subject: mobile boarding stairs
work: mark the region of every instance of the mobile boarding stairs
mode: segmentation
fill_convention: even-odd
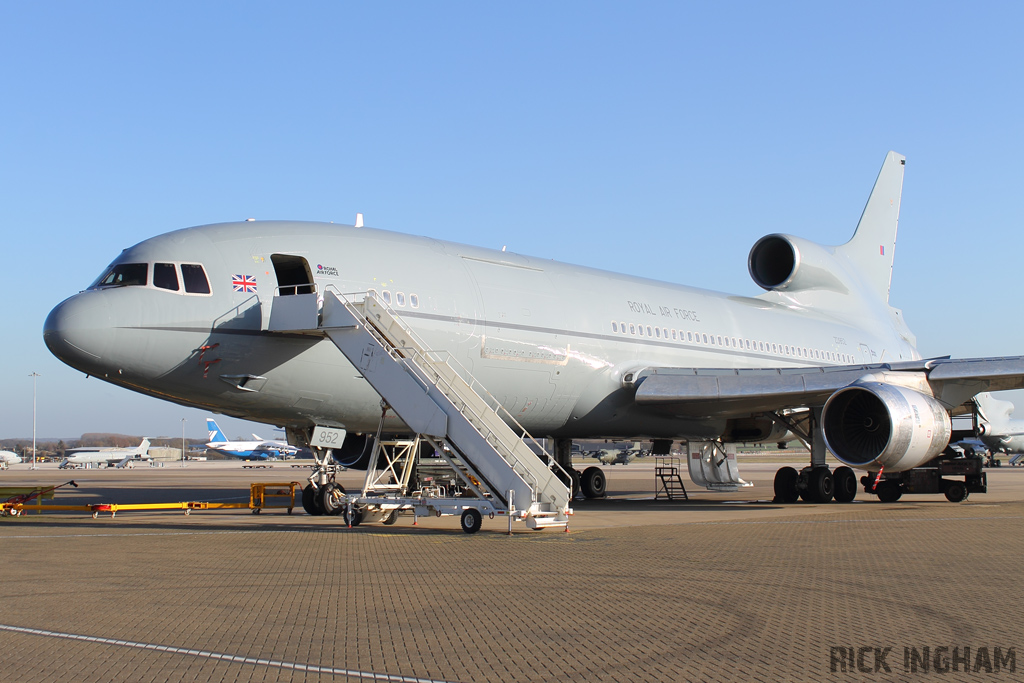
[[[328,285],[319,302],[317,292],[274,296],[268,330],[328,337],[382,398],[385,416],[389,408],[417,435],[412,443],[382,442],[383,415],[361,495],[346,495],[343,501],[351,524],[354,510],[392,522],[398,511],[411,511],[417,516],[462,514],[462,528],[470,534],[479,529],[483,515],[508,517],[510,531],[512,520],[525,522],[527,528],[567,527],[571,501],[570,476],[448,352],[430,350],[395,312],[371,292],[343,295]],[[409,472],[416,459],[420,440],[426,440],[461,480],[463,495],[453,496],[449,487],[425,486],[413,491]],[[319,469],[310,479],[315,486],[322,484],[331,453],[317,442],[323,436],[328,444],[340,447],[345,430],[317,426],[310,444],[318,452]]]

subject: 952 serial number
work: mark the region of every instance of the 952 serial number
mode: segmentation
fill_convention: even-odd
[[[346,434],[346,430],[344,429],[316,426],[313,431],[310,446],[322,448],[340,448],[344,441]]]

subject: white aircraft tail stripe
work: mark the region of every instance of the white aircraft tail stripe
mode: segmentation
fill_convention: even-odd
[[[904,156],[891,151],[887,155],[853,236],[848,243],[836,248],[836,253],[849,259],[868,284],[883,300],[888,301],[898,224],[905,160]]]

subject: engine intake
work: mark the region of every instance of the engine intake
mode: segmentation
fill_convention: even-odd
[[[793,245],[781,235],[769,235],[759,240],[752,248],[748,258],[748,269],[752,278],[759,287],[770,290],[783,286],[795,272],[797,264],[798,255]]]
[[[834,393],[825,404],[822,414],[822,429],[826,447],[838,459],[848,465],[873,471],[883,467],[885,471],[898,472],[914,468],[932,459],[944,449],[951,437],[951,420],[945,409],[932,397],[900,386],[878,382],[857,382]]]

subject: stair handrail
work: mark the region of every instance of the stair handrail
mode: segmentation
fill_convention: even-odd
[[[339,298],[353,316],[369,323],[365,328],[392,358],[413,371],[412,376],[425,386],[442,384],[463,403],[460,411],[464,414],[468,413],[477,420],[469,420],[470,424],[479,435],[491,444],[492,438],[502,450],[497,450],[499,455],[524,481],[530,489],[535,500],[540,489],[540,483],[527,464],[522,461],[515,453],[515,449],[504,440],[501,433],[487,427],[484,415],[472,409],[471,400],[443,375],[433,370],[434,380],[425,375],[435,367],[435,362],[440,362],[440,354],[433,352],[427,352],[438,357],[435,361],[416,348],[409,346],[400,347],[393,344],[377,326],[364,310],[360,310],[345,294],[336,291]],[[378,301],[392,319],[402,328],[403,332],[411,332],[406,326],[401,325],[397,315],[382,302]],[[425,344],[412,333],[408,334],[417,345]],[[468,385],[457,369],[449,365],[455,375]],[[416,362],[416,357],[422,357],[425,362]],[[359,292],[371,297],[373,293]],[[485,399],[476,394],[477,398]]]
[[[433,364],[417,362],[416,358],[429,359],[413,347],[393,347],[408,354],[404,356],[394,356],[395,360],[409,368],[421,383],[437,385],[451,402],[454,396],[462,405],[456,406],[466,418],[474,430],[497,451],[499,455],[527,484],[536,503],[537,494],[541,489],[539,481],[530,468],[515,452],[515,447],[507,442],[502,433],[490,427],[485,414],[475,409],[471,398],[467,398],[459,388],[446,377],[435,370]],[[503,424],[510,433],[515,434],[508,426]]]
[[[366,310],[365,299],[372,299],[417,346],[395,346],[374,323],[366,327],[389,354],[398,362],[412,361],[412,369],[424,374],[437,363],[445,363],[473,394],[480,398],[498,415],[499,419],[514,436],[513,424],[519,432],[517,442],[528,446],[527,440],[540,451],[538,458],[544,458],[545,466],[562,482],[573,481],[567,472],[551,455],[479,381],[448,352],[431,350],[418,334],[408,326],[396,311],[379,297],[374,290],[344,293],[332,284],[328,284],[324,291],[333,291],[339,300],[354,317],[371,323],[375,322]],[[540,483],[527,463],[523,462],[515,453],[515,446],[507,444],[502,434],[487,426],[485,417],[470,408],[471,398],[467,397],[457,386],[435,370],[433,382],[429,377],[418,378],[436,385],[440,382],[463,401],[463,410],[469,409],[470,414],[483,424],[470,423],[485,440],[492,435],[505,452],[499,454],[527,484],[533,493],[534,503],[541,490]],[[358,295],[363,297],[363,306],[361,311],[354,300]],[[555,497],[545,486],[545,493],[550,497]],[[417,362],[416,358],[422,358],[423,362]],[[526,481],[527,476],[534,482]]]

